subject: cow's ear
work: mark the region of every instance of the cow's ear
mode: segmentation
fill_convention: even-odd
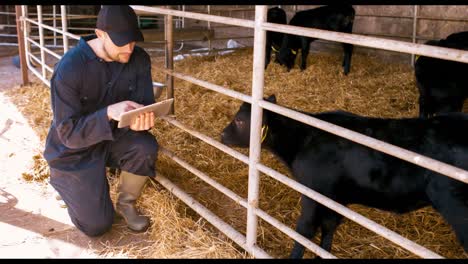
[[[276,102],[276,96],[274,94],[270,95],[267,99],[266,97],[266,101],[268,101],[272,103],[276,104],[277,100]]]

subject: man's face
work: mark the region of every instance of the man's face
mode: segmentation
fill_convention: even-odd
[[[118,46],[113,43],[110,37],[106,32],[102,31],[100,32],[103,34],[98,34],[98,36],[102,39],[103,43],[104,54],[105,52],[107,56],[107,57],[113,60],[114,61],[121,63],[128,63],[135,46],[135,41],[129,43],[123,46]]]

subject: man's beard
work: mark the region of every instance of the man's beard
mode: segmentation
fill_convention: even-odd
[[[122,62],[119,57],[119,54],[118,54],[115,56],[111,56],[111,55],[107,50],[105,46],[103,46],[103,51],[108,58],[112,59],[112,61],[113,61],[121,63],[125,63],[126,62]]]

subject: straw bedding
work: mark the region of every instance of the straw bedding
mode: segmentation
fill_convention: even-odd
[[[301,72],[297,66],[289,72],[275,63],[271,63],[265,73],[264,96],[275,94],[279,104],[303,111],[318,112],[339,109],[366,116],[399,118],[418,116],[417,100],[418,95],[411,66],[385,63],[377,58],[354,53],[350,75],[342,75],[341,55],[311,53],[308,59],[308,68]],[[147,188],[140,203],[144,211],[150,215],[153,222],[151,237],[155,244],[149,250],[131,249],[139,257],[151,257],[160,256],[184,258],[244,258],[248,257],[243,251],[190,209],[171,195],[162,187],[156,184],[154,188]],[[242,197],[247,198],[248,167],[241,162],[171,125],[164,120],[158,119],[152,132],[160,144]],[[448,258],[467,258],[450,227],[433,208],[427,207],[408,214],[400,215],[358,205],[350,205],[351,209]],[[222,129],[228,124],[240,105],[239,101],[181,80],[175,79],[176,119],[189,127],[218,140]],[[175,63],[175,70],[246,94],[250,94],[252,79],[252,49],[243,49],[232,54],[221,56],[193,57]],[[243,234],[246,229],[246,210],[186,170],[164,155],[160,154],[157,163],[157,170]],[[350,220],[344,219],[334,237],[332,254],[341,258],[416,258],[418,257]],[[260,175],[260,208],[293,229],[300,211],[299,194],[265,175]],[[41,84],[15,89],[10,94],[35,127],[41,139],[45,139],[51,116],[50,112],[48,88]],[[257,244],[274,257],[287,257],[294,241],[259,219]],[[286,167],[268,152],[262,150],[261,163],[291,177]],[[153,80],[164,83],[164,75],[161,70],[164,64],[161,58],[153,57]],[[29,179],[43,179],[47,172],[37,175],[31,173]],[[36,162],[38,167],[43,167],[43,160],[40,155]],[[26,102],[37,107],[36,109],[25,109]],[[248,149],[235,149],[247,156]],[[306,258],[314,257],[313,253],[306,251]]]

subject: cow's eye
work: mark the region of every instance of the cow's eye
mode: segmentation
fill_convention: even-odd
[[[235,118],[235,122],[236,126],[240,127],[244,126],[244,121],[238,118]]]

